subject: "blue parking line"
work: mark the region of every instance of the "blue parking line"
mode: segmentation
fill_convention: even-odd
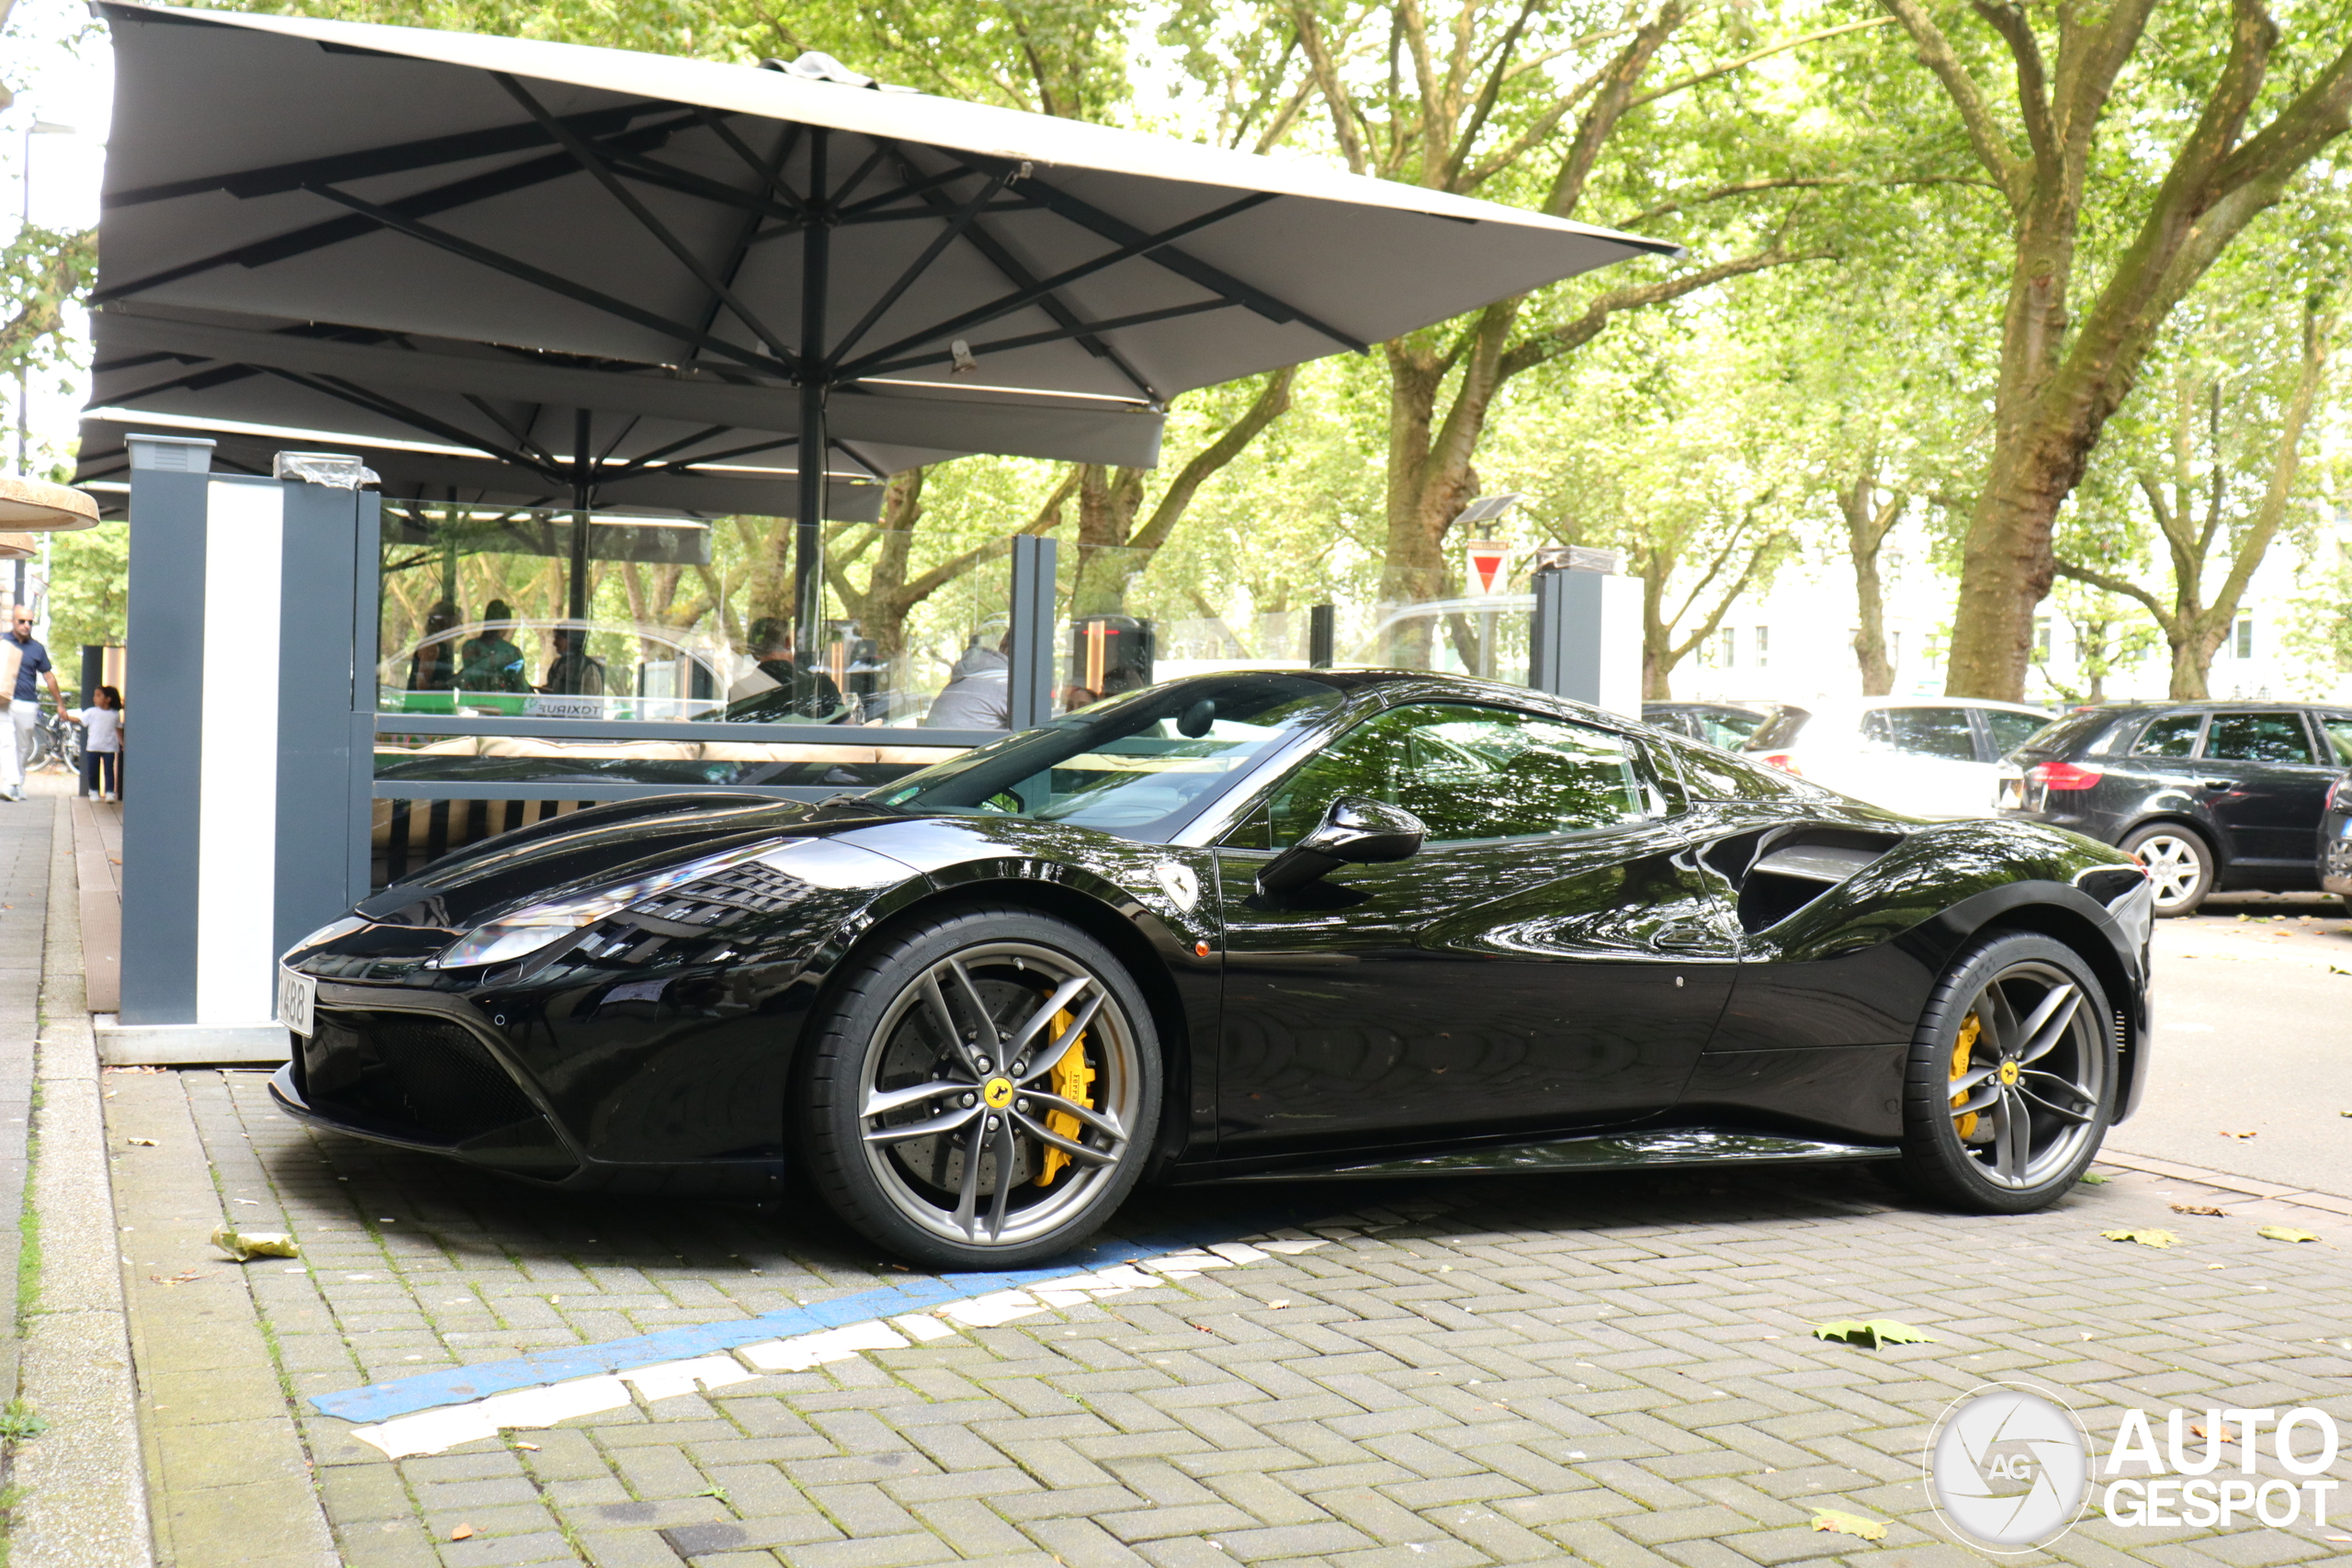
[[[1012,1271],[919,1276],[842,1298],[740,1320],[691,1325],[604,1343],[534,1352],[515,1358],[428,1372],[310,1397],[318,1411],[357,1423],[370,1423],[521,1389],[736,1348],[745,1345],[892,1316],[1084,1271],[1228,1241],[1330,1214],[1332,1204],[1254,1211],[1240,1222],[1181,1226],[1158,1235],[1132,1240],[1097,1240],[1074,1248],[1048,1267]],[[1359,1188],[1349,1209],[1378,1202],[1376,1193]]]

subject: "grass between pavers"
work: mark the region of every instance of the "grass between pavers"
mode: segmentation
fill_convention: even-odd
[[[23,1190],[19,1196],[18,1243],[15,1307],[11,1327],[20,1348],[32,1315],[38,1310],[41,1269],[35,1176],[40,1157],[40,1116],[42,1106],[42,1089],[37,1079],[30,1086],[28,1105]],[[26,1494],[12,1479],[15,1453],[21,1443],[38,1436],[47,1425],[21,1397],[11,1397],[0,1414],[0,1568],[7,1568],[15,1511]]]

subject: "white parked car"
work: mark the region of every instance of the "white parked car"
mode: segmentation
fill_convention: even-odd
[[[1744,750],[1767,763],[1873,804],[1921,817],[1972,817],[1996,814],[2000,759],[2058,716],[2046,709],[2003,702],[1956,698],[1869,698],[1784,706]]]

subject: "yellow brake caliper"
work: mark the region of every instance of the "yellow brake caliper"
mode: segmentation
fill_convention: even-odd
[[[1085,1058],[1084,1037],[1081,1032],[1047,1074],[1051,1093],[1091,1110],[1094,1105],[1089,1091],[1096,1075]],[[1047,1111],[1044,1124],[1057,1135],[1079,1142],[1083,1129],[1078,1118],[1065,1111]],[[1041,1170],[1034,1184],[1043,1187],[1049,1184],[1062,1168],[1071,1163],[1069,1155],[1049,1145],[1044,1151]],[[1057,1013],[1050,1026],[1056,1035],[1068,1029],[1073,1021],[1068,1010]]]
[[[1969,1071],[1974,1048],[1982,1032],[1981,1018],[1973,1010],[1962,1023],[1956,1041],[1950,1073],[1950,1080],[1956,1083]],[[1971,1111],[1955,1118],[1955,1131],[1962,1142],[1973,1136],[1980,1114]],[[1950,1104],[1955,1107],[1964,1104],[1968,1097],[1965,1090],[1953,1094]]]

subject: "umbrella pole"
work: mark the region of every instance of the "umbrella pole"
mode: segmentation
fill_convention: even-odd
[[[585,409],[575,411],[574,456],[574,512],[570,551],[567,616],[576,621],[583,621],[587,614],[590,548],[588,532],[593,494],[590,474],[591,412]]]
[[[797,463],[798,484],[795,546],[794,660],[802,669],[812,669],[820,653],[823,601],[822,536],[829,442],[826,422],[827,371],[824,343],[830,263],[830,224],[826,211],[826,158],[829,133],[814,128],[808,141],[809,167],[805,217],[800,344],[800,420]]]

